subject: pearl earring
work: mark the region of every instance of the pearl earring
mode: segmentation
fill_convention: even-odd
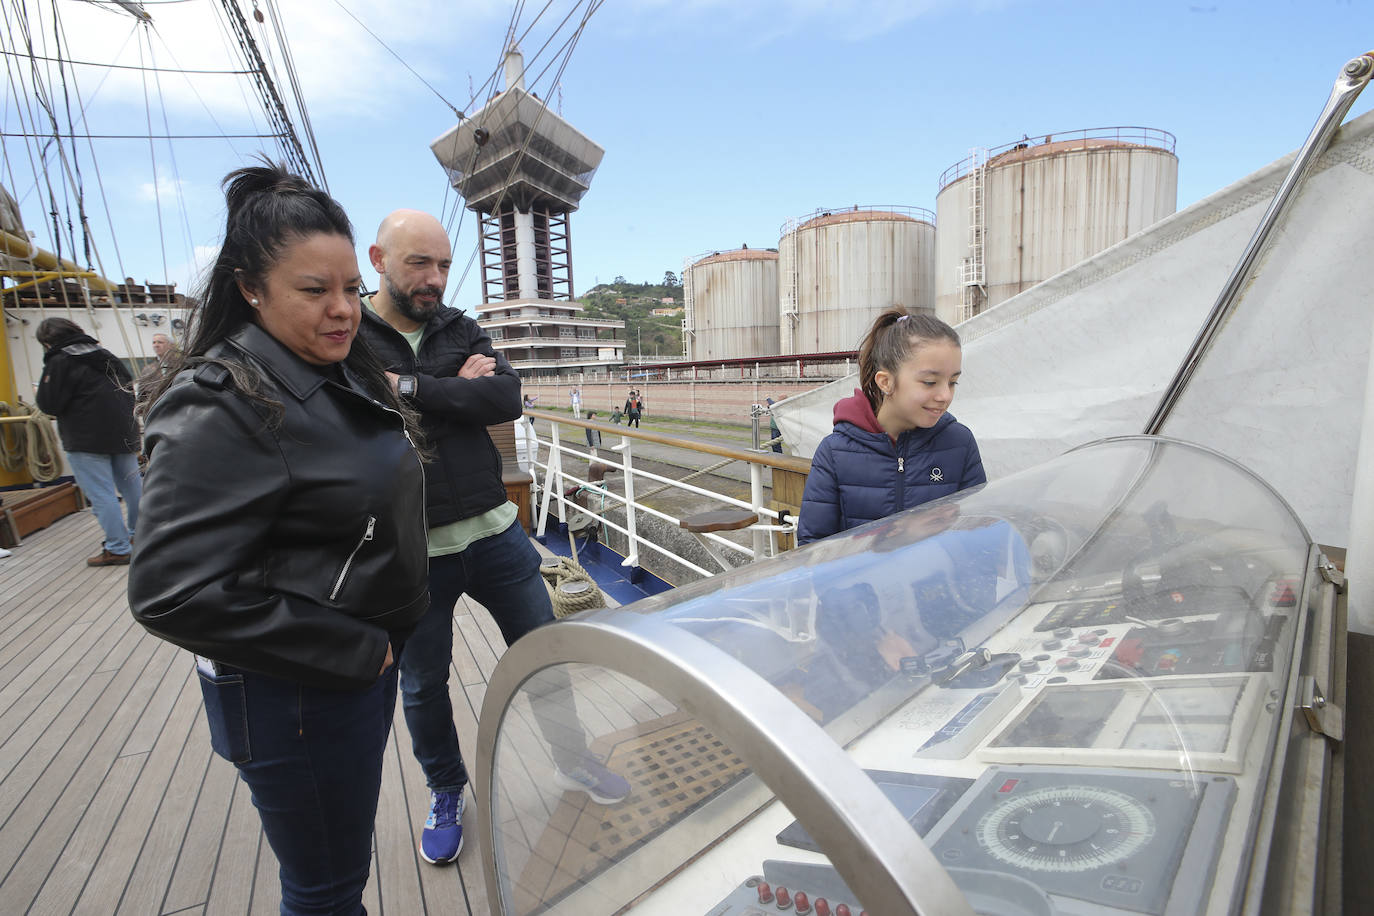
[[[259,300],[256,298],[251,298],[249,301],[250,305],[255,307],[259,305]]]

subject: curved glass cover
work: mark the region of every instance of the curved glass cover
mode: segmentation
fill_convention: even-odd
[[[1089,445],[1021,474],[855,529],[776,558],[620,609],[577,618],[628,630],[643,616],[668,625],[669,640],[707,648],[713,670],[749,669],[761,678],[759,694],[726,698],[769,729],[764,692],[787,698],[815,724],[814,738],[844,747],[855,779],[865,772],[934,853],[979,913],[1230,913],[1250,854],[1278,729],[1305,598],[1311,545],[1300,522],[1269,487],[1224,457],[1183,443],[1134,437]],[[781,801],[790,794],[773,773],[753,768],[759,735],[737,733],[733,746],[722,738],[702,669],[638,662],[630,652],[622,665],[561,661],[525,672],[494,728],[489,803],[501,908],[506,912],[749,914],[862,912],[864,887],[850,887],[829,864],[826,837],[811,837]]]

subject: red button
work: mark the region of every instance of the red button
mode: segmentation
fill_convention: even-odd
[[[804,916],[811,911],[810,901],[807,894],[803,891],[797,891],[794,896],[794,900],[796,912]]]
[[[851,911],[847,904],[842,903],[837,906],[835,912],[837,916],[852,916]]]
[[[773,893],[768,883],[762,881],[757,888],[759,903],[770,903],[774,898]]]
[[[816,916],[830,916],[831,909],[827,899],[822,897],[816,899],[814,904]]]
[[[776,906],[780,909],[785,909],[789,907],[791,903],[791,899],[789,891],[783,886],[779,886],[776,892]]]

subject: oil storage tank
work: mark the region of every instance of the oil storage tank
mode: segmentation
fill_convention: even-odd
[[[941,174],[937,198],[936,311],[942,320],[960,322],[1062,271],[1175,212],[1178,168],[1173,134],[1147,127],[1108,127],[1030,137],[989,150],[977,150]]]
[[[683,270],[684,332],[684,357],[689,360],[728,359],[777,355],[779,351],[778,306],[778,251],[771,249],[755,249],[745,246],[734,250],[713,252],[690,261]]]
[[[927,209],[887,205],[824,210],[786,221],[779,246],[779,285],[781,352],[785,355],[857,349],[873,318],[893,305],[934,313],[935,216]]]

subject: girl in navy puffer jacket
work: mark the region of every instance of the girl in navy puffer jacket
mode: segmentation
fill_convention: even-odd
[[[962,368],[959,336],[946,322],[897,307],[878,317],[862,344],[859,355],[860,389],[834,406],[834,431],[822,441],[813,457],[797,525],[800,545],[987,481],[973,433],[947,412]]]

